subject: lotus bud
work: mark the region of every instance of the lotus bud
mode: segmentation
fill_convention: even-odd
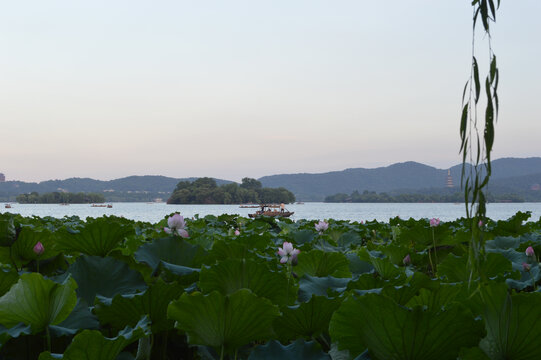
[[[525,254],[529,257],[534,257],[535,255],[534,249],[530,246],[526,249]]]
[[[240,232],[237,228],[234,233],[236,236],[240,235]]]
[[[411,258],[409,254],[408,254],[404,257],[403,262],[403,263],[405,266],[409,266],[411,263]]]
[[[478,228],[479,226],[480,228],[484,225],[482,220],[479,220],[478,224]]]
[[[527,272],[529,272],[531,268],[530,264],[526,263],[522,263],[523,270]]]
[[[42,255],[45,250],[43,245],[42,243],[38,241],[36,245],[33,248],[34,253],[39,256]]]

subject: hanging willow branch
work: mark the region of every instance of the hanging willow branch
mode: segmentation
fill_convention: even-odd
[[[490,24],[496,22],[496,11],[500,5],[500,0],[497,0],[496,7],[494,0],[472,0],[473,10],[472,61],[470,77],[464,88],[462,100],[462,112],[460,129],[461,143],[460,151],[463,159],[461,184],[464,188],[464,192],[467,218],[471,220],[472,237],[470,247],[470,276],[478,275],[482,277],[481,264],[484,258],[484,244],[481,226],[485,223],[486,215],[486,191],[491,174],[491,156],[494,140],[494,125],[498,117],[499,103],[497,92],[499,75],[495,54],[492,49],[490,28]],[[476,26],[480,18],[483,27],[488,45],[489,70],[484,81],[484,89],[486,105],[483,118],[478,117],[478,108],[481,97],[482,89],[479,66],[475,53],[475,38]]]

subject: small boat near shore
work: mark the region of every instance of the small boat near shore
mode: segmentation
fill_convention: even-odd
[[[92,204],[91,207],[100,207],[111,208],[113,207],[112,204]]]
[[[254,218],[258,216],[283,217],[288,217],[294,214],[294,212],[288,211],[287,211],[284,206],[283,210],[282,210],[280,205],[270,205],[262,204],[257,207],[262,209],[253,214],[248,214],[249,218]]]
[[[5,208],[9,208],[8,209],[13,207],[10,205],[12,204],[7,203],[9,204],[5,204]]]

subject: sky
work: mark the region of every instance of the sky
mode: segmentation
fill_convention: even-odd
[[[0,170],[8,180],[36,181],[82,177],[106,180],[133,175],[162,175],[176,177],[208,176],[230,180],[286,173],[316,173],[361,167],[370,168],[411,160],[446,169],[461,162],[459,128],[462,90],[471,70],[472,9],[469,0],[397,0],[381,1],[347,0],[200,1],[76,0],[32,0],[3,2],[0,9]],[[503,0],[493,30],[493,47],[500,69],[500,112],[492,158],[541,156],[540,86],[541,82],[541,22],[537,21],[541,8],[540,0]],[[475,39],[482,74],[486,69],[486,37],[480,32]]]

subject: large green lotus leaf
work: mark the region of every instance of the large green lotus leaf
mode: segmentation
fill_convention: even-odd
[[[279,309],[268,300],[257,296],[247,289],[241,289],[233,294],[225,296],[216,291],[206,295],[199,293],[183,294],[180,299],[171,303],[168,309],[168,317],[176,321],[175,326],[187,333],[189,343],[193,345],[206,345],[219,349],[223,348],[227,352],[231,352],[253,341],[269,340],[273,335],[272,323],[279,314]]]
[[[250,251],[244,245],[238,244],[234,242],[230,242],[219,240],[220,241],[215,241],[208,255],[208,259],[207,263],[213,263],[217,261],[228,259],[240,259],[249,257],[253,256]]]
[[[90,305],[94,304],[94,299],[96,295],[108,298],[111,298],[117,294],[131,294],[146,289],[147,286],[141,274],[129,268],[127,264],[110,257],[103,257],[82,255],[70,266],[68,270],[79,285],[77,292],[78,296],[82,298]]]
[[[99,329],[99,324],[98,319],[91,312],[85,301],[78,299],[76,306],[66,319],[57,325],[50,325],[51,335],[58,337],[68,335],[74,335],[78,332],[85,329]]]
[[[321,250],[313,250],[306,252],[301,252],[298,256],[298,264],[295,268],[295,272],[300,277],[306,274],[312,276],[321,277],[330,276],[342,278],[351,277],[351,273],[349,270],[349,262],[344,254],[336,252],[325,252]]]
[[[202,268],[200,275],[199,286],[203,293],[209,293],[215,290],[220,292],[225,295],[231,294],[242,288],[250,289],[254,294],[271,300],[274,304],[285,305],[294,301],[296,297],[296,291],[292,280],[290,285],[285,274],[271,271],[266,264],[250,260],[231,259],[222,261],[215,265],[209,268]]]
[[[350,231],[350,232],[345,233],[340,236],[337,241],[337,245],[342,249],[346,250],[354,248],[362,244],[362,238],[358,233],[354,231]]]
[[[291,236],[294,244],[297,244],[302,245],[308,243],[312,243],[314,239],[314,232],[311,230],[301,230],[294,232]]]
[[[286,360],[296,360],[300,359],[307,360],[331,360],[330,356],[322,351],[319,345],[315,341],[306,342],[301,339],[299,339],[294,342],[286,346],[281,344],[275,340],[270,341],[264,345],[257,346],[250,354],[247,360],[273,360],[277,359]]]
[[[117,357],[126,346],[143,337],[147,336],[151,333],[148,318],[142,318],[134,328],[127,327],[117,334],[118,336],[111,338],[104,337],[100,331],[94,330],[85,330],[75,336],[70,344],[63,354],[52,354],[48,351],[40,354],[39,360],[52,360],[56,359],[73,360],[115,360]]]
[[[31,325],[33,332],[37,333],[44,329],[46,326],[58,324],[66,319],[76,305],[77,299],[75,290],[77,285],[73,278],[69,277],[61,284],[45,278],[39,274],[35,273],[28,273],[20,276],[18,282],[12,286],[10,290],[0,298],[0,324],[9,328],[22,322],[27,325]]]
[[[11,287],[12,285],[16,283],[19,278],[19,274],[15,271],[12,269],[0,269],[0,296],[4,295]]]
[[[170,302],[178,298],[185,290],[177,283],[165,283],[163,280],[159,279],[153,284],[143,293],[128,295],[122,295],[118,294],[110,301],[105,302],[100,299],[97,303],[94,310],[102,324],[108,324],[117,329],[121,329],[127,326],[134,326],[138,319],[145,315],[149,316],[152,326],[152,333],[156,333],[167,330],[172,329],[174,324],[172,320],[167,319],[167,308]]]
[[[78,252],[93,256],[106,256],[110,251],[119,246],[124,239],[129,236],[136,234],[133,227],[109,217],[102,217],[100,218],[88,220],[84,227],[79,230],[73,230],[69,231],[65,229],[58,232],[57,245],[58,249],[70,252]]]
[[[336,297],[343,293],[346,290],[348,283],[353,279],[349,278],[336,278],[331,276],[323,277],[314,277],[306,275],[299,280],[299,285],[298,302],[304,302],[309,301],[313,295],[321,296]]]
[[[374,294],[367,294],[357,299],[352,297],[345,300],[333,316],[330,323],[330,333],[333,340],[337,342],[340,348],[348,349],[353,356],[359,355],[368,347],[372,359],[413,359],[417,360],[430,359],[456,359],[461,347],[471,347],[476,345],[484,334],[483,326],[480,321],[476,321],[470,311],[465,307],[458,304],[445,309],[427,310],[419,306],[410,309],[401,306],[388,297]]]
[[[177,265],[189,268],[200,268],[206,253],[199,245],[194,245],[178,237],[157,238],[152,242],[141,246],[135,254],[135,258],[138,262],[147,263],[153,270],[157,269],[161,262],[168,264]]]
[[[338,298],[334,299],[330,299],[324,296],[314,296],[307,302],[293,306],[281,308],[282,315],[275,320],[273,326],[276,333],[281,342],[285,342],[302,337],[304,338],[313,339],[320,335],[328,331],[329,322],[333,313],[339,306],[342,299]]]
[[[509,295],[506,285],[501,283],[486,287],[481,290],[482,300],[484,307],[484,318],[488,336],[481,342],[480,346],[491,359],[541,359],[541,348],[538,343],[541,336],[541,327],[539,323],[541,316],[541,293],[521,293],[514,295]]]
[[[0,219],[0,246],[11,246],[16,238],[16,231],[13,219],[12,217],[5,217],[3,215]]]
[[[40,260],[44,260],[58,255],[58,252],[54,248],[54,236],[52,232],[42,229],[36,229],[25,225],[20,232],[16,240],[11,247],[11,257],[19,267],[39,258],[33,250],[34,246],[39,242],[41,242],[44,248],[44,252],[39,257]]]

